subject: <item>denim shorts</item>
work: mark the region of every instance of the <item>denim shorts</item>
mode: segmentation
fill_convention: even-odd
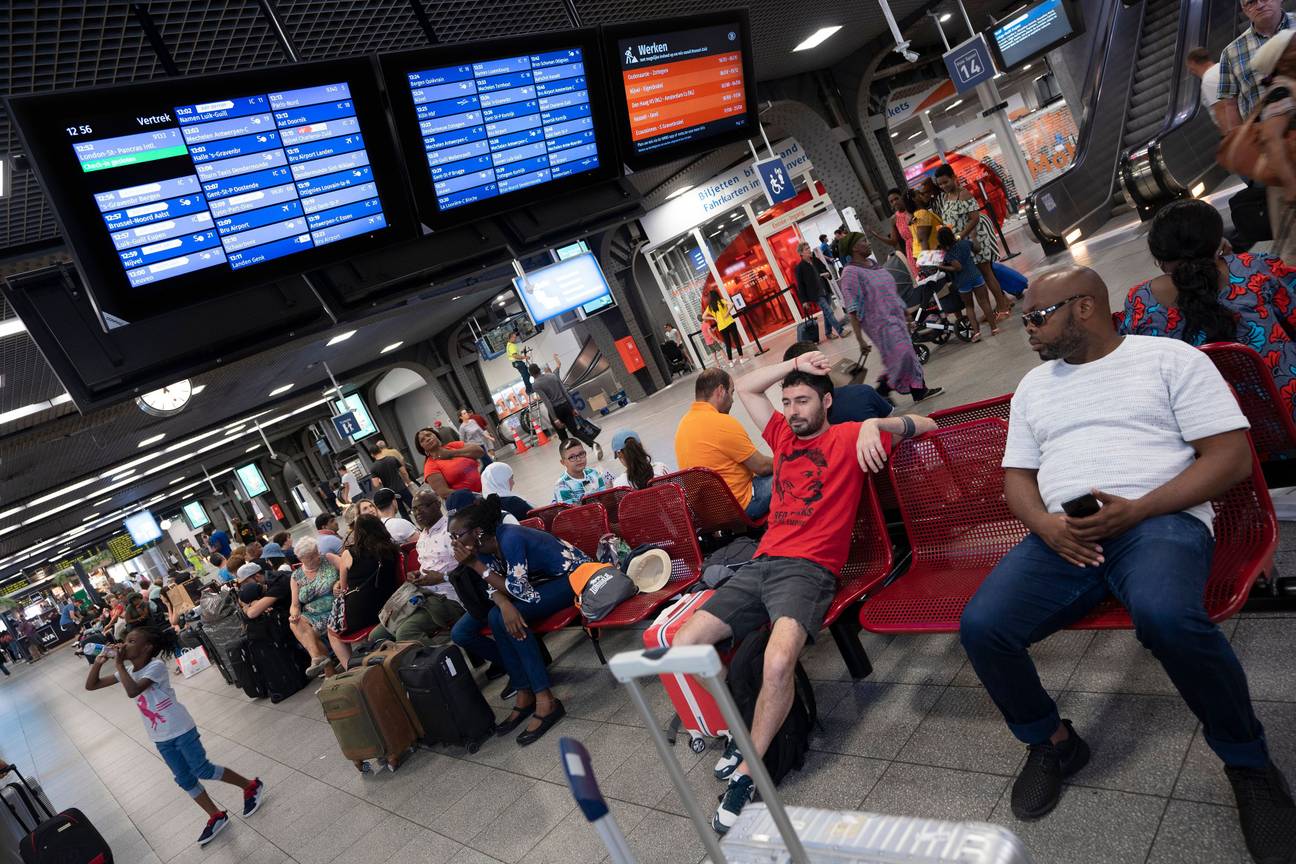
[[[225,769],[210,762],[201,741],[198,729],[194,728],[183,734],[171,739],[155,742],[159,752],[170,769],[177,784],[192,797],[196,797],[204,791],[198,780],[221,780]]]

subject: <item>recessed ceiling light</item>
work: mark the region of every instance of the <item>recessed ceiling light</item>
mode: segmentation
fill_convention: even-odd
[[[841,29],[841,25],[825,27],[820,28],[804,40],[793,49],[794,52],[808,50],[816,47],[825,41]]]
[[[0,321],[0,338],[11,336],[20,333],[26,332],[27,328],[20,318],[16,317],[11,317]]]
[[[206,385],[201,383],[200,385],[196,385],[191,388],[191,395],[197,395],[201,393],[205,389]]]
[[[939,18],[939,22],[944,23],[949,21],[952,17],[952,13],[947,12],[942,14]]]
[[[381,348],[380,354],[385,354],[395,350],[403,345],[403,340],[388,345],[382,349]]]
[[[20,507],[14,507],[0,513],[0,520],[16,514],[20,512],[24,508]]]
[[[682,187],[674,191],[667,196],[666,200],[670,200],[684,194],[695,187],[691,184]]]
[[[456,301],[462,299],[462,295],[460,295],[452,297],[452,301]]]
[[[291,382],[276,388],[269,392],[269,396],[273,397],[290,391],[294,385]]]
[[[226,437],[233,435],[239,432],[245,428],[247,424],[241,424],[226,431]]]
[[[132,468],[130,469],[115,475],[110,478],[113,482],[130,476],[136,473],[137,468]]]
[[[80,521],[86,522],[96,518],[102,515],[98,512],[97,512],[85,517]]]
[[[97,502],[93,506],[98,507],[111,502],[111,496],[109,497]]]
[[[250,453],[255,450],[261,446],[260,444],[255,444],[245,450],[245,453]]]
[[[908,140],[913,140],[911,139],[916,138],[922,135],[924,133],[921,131],[919,131],[910,136]]]
[[[350,330],[335,336],[326,343],[326,347],[335,345],[345,341],[354,336],[357,331],[355,330]]]
[[[1031,69],[1032,65],[1028,63],[1023,66],[1022,69],[1024,71]]]
[[[158,442],[162,440],[166,437],[166,433],[159,433],[159,434],[146,438],[140,441],[137,446],[139,448],[145,447]]]
[[[898,138],[900,134],[899,132],[894,132],[890,134],[892,138]]]
[[[186,479],[184,476],[182,476],[172,480],[168,485],[175,485],[182,482]]]

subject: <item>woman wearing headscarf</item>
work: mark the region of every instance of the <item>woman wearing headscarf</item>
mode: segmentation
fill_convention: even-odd
[[[527,501],[514,494],[514,473],[512,468],[505,463],[495,462],[484,469],[481,476],[482,486],[482,496],[497,495],[504,510],[519,520],[526,519],[532,508]]]
[[[844,305],[882,355],[885,371],[876,384],[877,392],[886,398],[892,390],[911,395],[915,403],[939,394],[943,388],[926,386],[922,366],[913,348],[905,305],[897,294],[894,277],[885,269],[870,259],[871,249],[867,237],[861,232],[851,232],[842,244],[850,253],[850,262],[843,270],[840,281]]]

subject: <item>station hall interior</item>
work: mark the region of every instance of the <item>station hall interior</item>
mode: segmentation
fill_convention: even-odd
[[[50,0],[9,9],[0,118],[0,669],[0,758],[38,782],[56,811],[78,807],[119,862],[563,864],[621,861],[573,797],[558,738],[582,742],[633,861],[687,864],[711,859],[643,720],[605,659],[650,647],[649,632],[678,598],[669,589],[627,625],[590,630],[578,613],[537,639],[565,718],[533,746],[497,735],[468,747],[420,742],[393,771],[349,759],[321,701],[335,675],[305,678],[306,654],[293,642],[302,682],[282,699],[255,698],[226,676],[224,645],[194,674],[167,661],[174,698],[191,714],[211,762],[265,783],[265,807],[244,817],[245,796],[229,784],[202,781],[230,824],[206,846],[193,842],[203,820],[121,687],[87,690],[89,614],[163,585],[163,616],[182,638],[208,619],[196,586],[250,618],[212,533],[290,551],[333,513],[345,538],[361,500],[382,496],[379,460],[394,454],[415,492],[468,489],[429,471],[424,441],[481,440],[528,508],[549,508],[569,479],[561,441],[597,436],[586,457],[601,489],[627,470],[612,444],[631,432],[661,474],[681,471],[676,434],[706,370],[761,376],[810,334],[835,386],[875,386],[899,414],[936,415],[936,437],[966,418],[1006,429],[1009,396],[1041,361],[1024,318],[1037,277],[1089,268],[1102,280],[1109,309],[1131,326],[1135,288],[1166,273],[1149,245],[1155,219],[1189,203],[1218,212],[1227,261],[1269,262],[1282,291],[1296,287],[1292,211],[1296,190],[1258,184],[1221,162],[1219,115],[1188,59],[1194,48],[1216,57],[1251,32],[1258,5],[1296,29],[1293,0],[874,0],[822,3],[588,0],[146,0]],[[878,501],[877,579],[854,593],[800,655],[818,710],[802,765],[778,784],[784,805],[996,826],[1035,864],[1229,864],[1253,861],[1231,787],[1200,721],[1130,623],[1060,630],[1030,647],[1043,689],[1093,749],[1093,762],[1065,781],[1055,811],[1036,821],[1014,816],[1013,783],[1029,761],[951,626],[881,627],[868,615],[922,558],[908,500],[867,481],[863,499]],[[1258,473],[1244,572],[1213,618],[1242,667],[1273,766],[1296,777],[1296,512],[1291,370],[1264,364],[1264,336],[1247,378],[1218,364],[1249,422]],[[950,201],[975,201],[973,256],[992,249],[1005,309],[972,337],[955,289],[942,307],[935,228],[921,259],[911,229],[952,172]],[[900,330],[923,383],[898,389],[890,352],[851,311],[844,273],[859,237],[899,295]],[[708,821],[725,789],[712,770],[725,745],[679,733],[672,750]],[[760,536],[763,520],[715,532],[681,479],[685,545],[706,556],[732,535]],[[538,374],[554,381],[593,430],[566,429],[530,386]],[[490,664],[465,665],[498,722],[515,704]],[[0,807],[0,863],[9,861],[27,826]],[[772,449],[740,398],[729,414],[761,453]],[[662,729],[677,709],[655,680],[644,691]],[[973,483],[947,478],[950,514]],[[1287,859],[1296,862],[1296,809],[1290,812]],[[734,322],[720,339],[714,296]],[[824,294],[805,297],[808,266]]]

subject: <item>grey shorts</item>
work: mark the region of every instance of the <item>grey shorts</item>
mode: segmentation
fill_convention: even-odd
[[[701,608],[727,623],[732,628],[735,644],[747,635],[782,617],[792,618],[802,626],[809,642],[813,643],[836,592],[836,576],[824,567],[806,559],[768,556],[760,556],[737,570]]]

